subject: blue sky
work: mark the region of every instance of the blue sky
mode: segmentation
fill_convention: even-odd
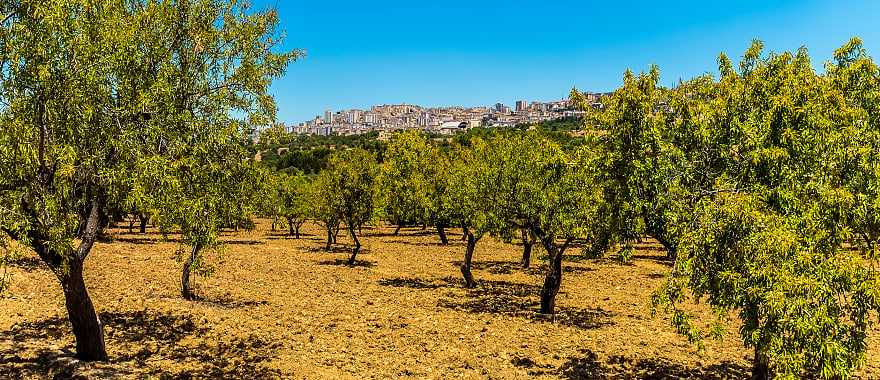
[[[880,57],[880,1],[747,1],[711,3],[707,1],[484,1],[361,1],[251,0],[256,8],[277,7],[286,36],[285,47],[306,49],[307,57],[291,65],[286,75],[272,86],[279,106],[279,120],[288,123],[302,122],[329,109],[366,108],[373,104],[406,103],[429,106],[511,104],[518,100],[550,100],[564,98],[572,85],[586,91],[610,91],[619,86],[624,69],[644,70],[652,63],[659,65],[665,85],[706,72],[715,72],[717,55],[722,51],[739,58],[753,38],[763,40],[769,50],[782,51],[807,46],[818,69],[851,36],[861,36],[871,55]]]

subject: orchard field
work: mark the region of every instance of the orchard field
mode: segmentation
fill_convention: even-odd
[[[638,73],[626,70],[616,91],[596,96],[573,88],[563,108],[572,118],[506,127],[470,127],[446,137],[429,128],[377,131],[356,136],[308,136],[291,133],[278,121],[272,85],[305,51],[283,48],[278,12],[234,0],[53,0],[0,2],[0,126],[0,378],[395,378],[668,378],[835,379],[880,378],[880,69],[857,36],[848,40],[819,66],[805,49],[773,53],[757,40],[735,61],[722,53],[716,59],[717,71],[665,86],[657,65]]]
[[[478,247],[474,267],[481,286],[473,290],[464,289],[458,268],[463,244],[454,230],[449,247],[440,245],[435,234],[408,227],[395,237],[391,227],[365,229],[363,257],[354,268],[343,265],[349,251],[325,252],[320,227],[306,224],[300,241],[271,230],[269,220],[261,220],[253,232],[223,233],[228,249],[214,277],[196,279],[197,302],[183,301],[177,292],[173,241],[165,242],[150,228],[146,234],[129,234],[126,228],[112,230],[112,241],[97,243],[92,263],[102,263],[103,271],[86,265],[86,276],[106,327],[110,362],[89,364],[70,359],[73,339],[66,322],[63,300],[50,281],[51,273],[34,257],[26,257],[11,267],[13,278],[11,296],[0,299],[0,378],[46,378],[58,374],[104,377],[371,378],[542,378],[546,379],[641,378],[747,378],[751,359],[733,329],[722,342],[709,341],[703,354],[673,330],[666,315],[650,316],[649,297],[671,268],[658,244],[642,243],[631,263],[623,266],[614,260],[565,260],[566,278],[559,297],[560,309],[554,322],[537,313],[543,263],[523,271],[519,264],[520,246],[490,240]],[[880,378],[880,351],[872,349],[862,378]],[[873,332],[870,345],[877,347],[880,331]]]

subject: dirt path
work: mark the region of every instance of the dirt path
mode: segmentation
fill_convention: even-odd
[[[12,268],[13,282],[9,293],[0,300],[0,378],[43,378],[54,374],[130,378],[146,377],[245,378],[513,378],[580,379],[603,378],[740,378],[748,374],[748,353],[739,342],[734,325],[723,342],[709,342],[702,354],[675,333],[662,314],[652,318],[647,301],[670,268],[651,244],[642,246],[632,265],[620,265],[608,260],[568,261],[557,305],[561,314],[552,322],[536,315],[543,266],[539,251],[534,253],[533,268],[525,271],[518,267],[519,247],[487,239],[479,243],[475,256],[478,289],[464,290],[457,265],[465,246],[452,235],[450,246],[441,246],[432,230],[405,229],[400,236],[391,236],[392,229],[365,229],[365,252],[354,269],[343,265],[347,251],[325,252],[319,228],[306,225],[304,238],[297,241],[269,231],[267,222],[261,222],[257,231],[226,235],[227,247],[213,277],[195,279],[200,302],[185,302],[178,297],[179,266],[174,259],[176,242],[161,242],[156,234],[138,235],[115,230],[114,242],[98,244],[86,263],[86,280],[106,327],[110,363],[84,364],[68,358],[74,342],[66,322],[62,295],[50,272],[34,258],[26,258]],[[880,377],[880,346],[874,338],[865,377]]]

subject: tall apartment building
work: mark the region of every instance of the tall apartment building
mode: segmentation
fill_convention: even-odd
[[[325,113],[324,122],[327,124],[332,124],[333,122],[333,112],[330,110],[326,110]]]
[[[524,100],[520,100],[518,101],[517,101],[515,106],[516,108],[516,112],[522,112],[528,109],[528,102]]]

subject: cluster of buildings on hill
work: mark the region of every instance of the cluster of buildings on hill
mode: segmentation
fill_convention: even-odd
[[[491,107],[440,107],[428,108],[409,104],[373,106],[368,110],[351,109],[333,112],[329,110],[311,120],[287,128],[289,133],[323,135],[356,135],[374,131],[385,132],[404,129],[420,129],[430,133],[443,134],[453,134],[474,127],[507,127],[525,123],[538,123],[544,121],[582,115],[584,111],[574,109],[567,100],[544,102],[529,102],[521,100],[515,103],[515,109],[499,103]],[[602,107],[600,102],[602,94],[587,93],[587,100],[595,107]]]

